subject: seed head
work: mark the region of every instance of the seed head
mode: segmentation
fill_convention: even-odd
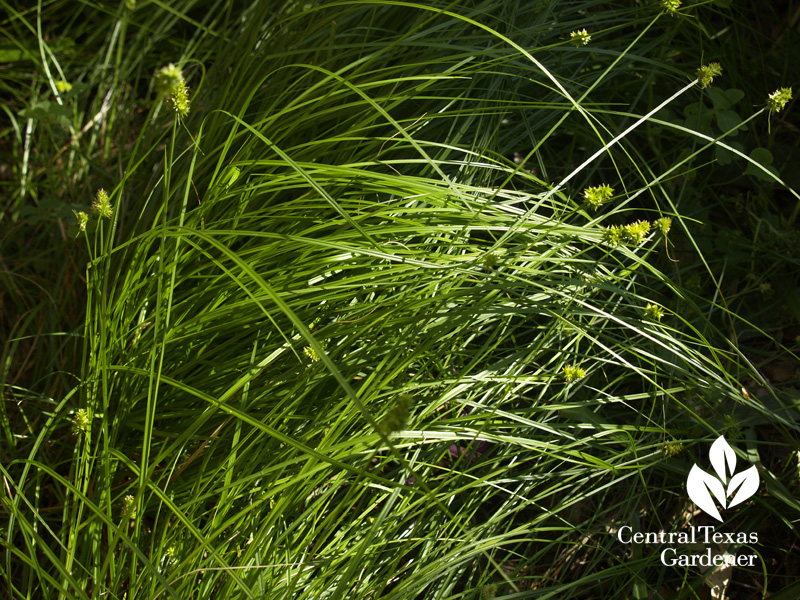
[[[303,355],[312,363],[319,362],[320,358],[318,354],[314,348],[310,346],[303,348]]]
[[[493,600],[496,598],[497,588],[496,584],[486,584],[481,588],[480,600]]]
[[[81,232],[85,231],[89,220],[89,216],[86,212],[82,211],[77,212],[73,211],[77,219],[79,228]]]
[[[662,8],[672,16],[676,15],[679,7],[681,6],[681,0],[661,0],[661,4]]]
[[[664,313],[663,309],[659,306],[654,304],[648,304],[644,311],[644,316],[648,319],[654,321],[660,321]]]
[[[181,117],[185,117],[189,114],[190,104],[188,94],[188,89],[181,69],[172,63],[169,64],[157,71],[154,79],[155,89],[160,96],[165,97]]]
[[[624,232],[623,227],[618,225],[613,225],[608,227],[604,228],[603,233],[603,240],[607,243],[612,246],[617,246],[621,244],[623,240],[623,236]]]
[[[585,370],[579,366],[574,366],[569,364],[564,366],[563,372],[565,379],[568,383],[582,379],[586,376]]]
[[[676,441],[671,441],[663,444],[661,448],[662,453],[667,457],[673,457],[679,454],[683,449],[683,444]]]
[[[791,88],[780,88],[768,96],[767,105],[768,105],[770,114],[780,112],[792,98]]]
[[[570,32],[570,43],[577,47],[588,44],[591,39],[591,35],[587,31],[586,29],[582,29],[582,30]]]
[[[86,409],[78,409],[75,413],[72,420],[72,430],[74,435],[84,434],[89,430],[90,424],[90,418]]]
[[[614,191],[608,184],[603,184],[599,186],[589,187],[583,191],[584,200],[595,210],[596,210],[603,204],[610,200]]]
[[[127,516],[130,520],[135,520],[137,515],[136,512],[136,508],[134,504],[134,496],[130,495],[125,495],[123,502],[123,516]]]
[[[646,239],[651,227],[649,222],[640,220],[624,226],[623,237],[624,241],[639,245]]]
[[[665,235],[669,232],[671,227],[672,219],[668,217],[662,217],[655,220],[654,223],[655,227],[659,230]]]
[[[110,218],[113,214],[113,208],[110,202],[109,196],[105,190],[101,188],[97,193],[91,207],[93,212],[99,217]]]
[[[721,75],[722,69],[719,63],[714,62],[699,68],[696,73],[697,78],[702,88],[706,87],[712,83],[714,77]]]

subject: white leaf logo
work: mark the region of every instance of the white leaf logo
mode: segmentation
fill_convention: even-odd
[[[757,469],[755,465],[740,473],[734,475],[737,460],[735,452],[721,435],[710,447],[709,458],[717,476],[711,475],[694,464],[690,472],[687,481],[687,492],[690,498],[700,509],[721,522],[723,520],[714,502],[715,498],[723,509],[735,506],[750,498],[757,491],[760,481]],[[728,503],[726,499],[732,496],[732,500]]]

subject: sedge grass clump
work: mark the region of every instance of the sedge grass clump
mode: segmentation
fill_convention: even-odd
[[[338,5],[277,21],[270,3],[254,3],[246,18],[207,19],[187,48],[175,43],[174,53],[207,69],[202,89],[203,131],[191,145],[177,117],[171,118],[172,142],[163,123],[149,120],[140,144],[118,145],[132,210],[91,257],[86,314],[80,406],[96,405],[96,444],[49,444],[45,433],[11,432],[24,447],[4,473],[16,498],[4,505],[9,541],[21,540],[53,508],[65,513],[36,544],[7,544],[4,561],[30,597],[94,595],[158,598],[444,598],[525,594],[534,588],[555,597],[576,589],[597,600],[627,597],[631,566],[618,559],[601,582],[595,576],[598,557],[624,554],[615,536],[597,536],[590,550],[583,543],[600,522],[613,523],[639,501],[637,488],[611,472],[642,464],[636,478],[660,492],[686,483],[679,473],[658,473],[638,461],[642,451],[708,422],[666,399],[700,382],[729,393],[731,376],[708,349],[716,330],[701,310],[685,328],[681,312],[670,313],[675,328],[649,324],[639,317],[647,298],[666,298],[677,288],[652,251],[607,252],[596,230],[587,232],[577,193],[570,199],[566,170],[599,145],[618,167],[617,174],[590,159],[575,176],[625,183],[626,207],[613,205],[607,187],[599,186],[595,200],[611,223],[629,223],[625,210],[658,211],[637,189],[671,195],[660,176],[673,159],[642,153],[633,166],[596,132],[620,130],[620,115],[591,107],[642,98],[635,111],[648,109],[650,81],[665,79],[657,61],[613,61],[627,47],[648,51],[622,26],[585,69],[586,52],[573,52],[550,22],[537,32],[536,3],[489,3],[486,22],[525,21],[525,36],[543,41],[536,54],[553,73],[522,60],[502,39],[470,23],[414,7]],[[496,157],[511,156],[535,136],[546,177],[506,168]],[[136,14],[148,36],[170,34],[158,4]],[[25,456],[61,470],[70,485],[15,466]],[[160,88],[171,110],[188,88],[170,85],[184,76],[172,67]],[[645,225],[610,228],[616,244],[648,239]],[[559,486],[536,486],[538,511],[528,511],[517,500],[551,473]],[[651,412],[650,395],[665,411],[659,427],[630,427]],[[640,132],[626,128],[618,139],[635,148]],[[525,128],[502,125],[510,111],[525,118]],[[568,111],[557,89],[563,82],[576,102]],[[125,65],[128,74],[160,59],[151,55],[141,64]],[[545,125],[557,112],[571,121],[562,125]],[[602,435],[574,435],[580,429],[603,427]],[[567,557],[565,543],[589,553]],[[119,43],[137,40],[132,25]],[[406,390],[421,394],[414,407]],[[602,27],[615,27],[612,11]]]

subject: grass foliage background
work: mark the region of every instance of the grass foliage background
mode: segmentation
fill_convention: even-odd
[[[784,165],[797,151],[790,124],[745,103],[724,84],[703,90],[693,82],[700,49],[735,74],[737,59],[726,42],[725,3],[691,6],[673,18],[656,3],[488,1],[417,4],[409,2],[297,2],[45,3],[27,10],[4,3],[5,129],[5,253],[18,267],[4,266],[6,315],[3,351],[1,580],[11,598],[643,598],[697,598],[709,593],[699,570],[661,566],[658,552],[617,542],[619,526],[676,532],[707,521],[685,497],[685,479],[693,463],[705,466],[708,443],[723,433],[745,460],[759,464],[762,489],[727,519],[726,530],[759,531],[759,552],[759,569],[736,569],[728,595],[759,599],[786,586],[797,572],[786,540],[796,540],[798,412],[797,375],[797,195],[774,182],[793,177]],[[181,65],[190,89],[191,113],[182,120],[152,90],[152,73],[169,62]],[[641,244],[610,245],[606,227],[671,217],[667,235],[654,227]],[[71,211],[85,208],[100,186],[110,193],[114,215],[79,232]],[[614,199],[596,211],[584,202],[583,189],[603,184],[614,187]],[[797,75],[787,60],[773,82],[741,92],[762,98]],[[586,27],[593,37],[587,47],[569,45],[569,32]],[[753,24],[730,30],[763,41]],[[584,378],[568,378],[569,366],[583,368]]]

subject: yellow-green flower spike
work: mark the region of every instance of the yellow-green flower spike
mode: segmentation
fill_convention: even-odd
[[[588,44],[591,39],[591,35],[587,32],[586,28],[578,31],[574,31],[570,33],[570,43],[576,47]]]
[[[93,212],[100,218],[110,218],[113,214],[113,209],[107,192],[103,189],[99,189],[91,207]]]
[[[85,434],[89,430],[90,424],[90,419],[86,409],[80,409],[75,412],[72,421],[72,430],[74,435]]]
[[[126,495],[123,501],[123,515],[128,517],[130,520],[135,520],[137,515],[136,510],[134,503],[135,499],[132,495]]]
[[[653,224],[659,230],[665,235],[669,232],[671,228],[672,220],[670,217],[662,217],[655,220]]]
[[[649,222],[641,220],[638,221],[623,227],[623,237],[624,241],[632,243],[636,245],[643,243],[650,231],[651,226]]]
[[[678,10],[681,5],[681,0],[661,0],[661,7],[672,16],[676,15]]]
[[[663,309],[657,305],[653,304],[648,304],[644,311],[644,315],[647,319],[655,321],[660,321],[664,314]]]
[[[154,80],[155,89],[159,95],[165,97],[181,117],[185,117],[189,114],[190,104],[188,93],[188,89],[181,69],[170,62],[169,64],[157,71]]]
[[[586,376],[585,370],[578,366],[574,366],[569,364],[564,366],[563,372],[565,379],[569,383],[582,379]]]
[[[312,363],[317,363],[320,359],[319,355],[313,347],[308,346],[303,349],[303,355]]]
[[[599,186],[589,187],[584,190],[583,195],[586,202],[595,210],[596,210],[603,204],[610,200],[614,191],[608,184],[603,184]]]
[[[791,88],[780,88],[768,96],[767,104],[769,109],[770,114],[780,112],[792,98],[792,93]]]
[[[82,211],[75,212],[73,211],[77,219],[79,228],[81,232],[85,231],[89,220],[89,216],[86,212]]]
[[[624,231],[622,226],[615,225],[604,228],[603,233],[603,240],[607,243],[612,246],[617,246],[621,244],[623,240],[624,235]]]
[[[704,88],[711,84],[714,78],[721,75],[722,69],[719,63],[710,63],[707,65],[699,68],[696,73],[697,78],[702,88]]]

